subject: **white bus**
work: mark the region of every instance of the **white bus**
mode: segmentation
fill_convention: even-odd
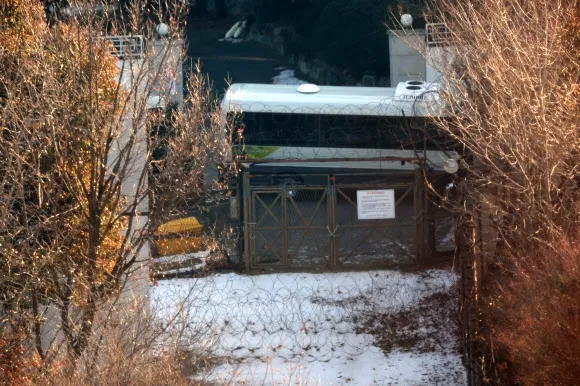
[[[429,123],[429,117],[444,113],[437,92],[437,85],[418,81],[401,82],[396,88],[346,87],[305,85],[232,84],[222,100],[222,112],[226,114],[234,131],[242,132],[242,140],[236,144],[233,152],[242,158],[242,165],[263,170],[310,170],[327,169],[390,170],[413,169],[413,164],[400,163],[401,159],[420,159],[425,161],[428,167],[441,170],[446,159],[456,156],[444,151],[450,142]]]
[[[417,168],[424,167],[428,175],[438,178],[437,183],[446,184],[445,164],[451,159],[458,159],[451,141],[439,132],[431,122],[433,116],[443,116],[444,110],[437,95],[437,86],[418,81],[406,81],[393,88],[345,87],[302,85],[233,84],[225,94],[221,107],[233,135],[242,132],[241,139],[235,144],[233,152],[240,160],[239,165],[249,179],[239,178],[235,195],[230,198],[230,217],[239,224],[239,228],[245,236],[240,241],[238,252],[243,253],[250,247],[252,231],[244,226],[247,221],[255,221],[256,210],[263,210],[264,205],[279,215],[285,206],[272,195],[264,194],[275,186],[283,187],[281,191],[294,203],[289,206],[304,205],[310,209],[308,201],[317,194],[308,189],[323,183],[317,178],[327,176],[331,181],[337,176],[350,178],[351,183],[370,181],[368,176],[389,174],[391,183],[408,181]],[[253,198],[241,200],[242,192],[249,192],[250,184],[262,199],[267,196],[274,201],[255,205],[255,209],[245,208]],[[337,207],[343,217],[351,209],[342,197],[337,197]],[[255,227],[264,226],[264,217],[260,215]],[[411,213],[413,204],[406,203],[406,210]],[[403,216],[406,220],[412,219],[411,215]],[[277,222],[266,226],[275,228]]]

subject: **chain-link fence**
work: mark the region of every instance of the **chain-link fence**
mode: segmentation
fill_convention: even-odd
[[[426,196],[423,171],[418,167],[414,171],[369,173],[319,174],[283,174],[242,172],[243,237],[242,245],[247,268],[310,269],[328,269],[359,268],[410,264],[423,260],[437,249],[435,233],[446,235],[453,231],[441,228],[452,227],[452,223],[439,213],[436,218],[430,215],[430,202]]]

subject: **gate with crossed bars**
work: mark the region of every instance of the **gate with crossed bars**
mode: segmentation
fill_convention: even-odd
[[[424,258],[429,252],[429,229],[423,180],[421,169],[417,168],[414,172],[341,174],[305,174],[271,175],[243,172],[244,257],[247,268],[302,269],[325,270],[387,266],[413,263]],[[357,210],[357,190],[394,190],[395,219],[360,219]]]

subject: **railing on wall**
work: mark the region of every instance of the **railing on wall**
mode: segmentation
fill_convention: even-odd
[[[450,42],[451,37],[451,33],[445,24],[441,23],[427,23],[426,26],[426,43],[428,47],[437,47],[448,46]]]
[[[143,37],[140,35],[127,35],[123,36],[104,36],[102,39],[111,43],[110,51],[112,56],[117,57],[122,60],[134,60],[143,59],[144,55]]]

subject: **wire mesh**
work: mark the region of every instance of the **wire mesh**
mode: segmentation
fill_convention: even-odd
[[[424,205],[423,200],[415,203],[415,174],[352,174],[336,176],[332,175],[317,176],[302,174],[274,175],[254,175],[249,179],[250,207],[245,229],[248,233],[250,266],[254,268],[266,267],[339,269],[357,266],[388,266],[413,263],[417,258],[417,245],[421,240],[417,238],[417,221],[429,221],[427,217],[417,218],[417,205]],[[357,208],[357,192],[362,190],[393,191],[395,218],[367,219],[361,218]]]
[[[328,239],[328,190],[323,188],[303,189],[292,187],[290,191],[286,190],[286,222],[289,266],[295,267],[329,265],[329,243],[324,241]]]
[[[395,192],[395,219],[372,219],[360,220],[357,215],[357,192],[362,188],[350,186],[337,187],[337,196],[336,209],[337,217],[338,261],[339,265],[380,264],[401,264],[414,262],[416,255],[416,237],[415,232],[416,224],[414,214],[413,185],[401,187],[383,186],[375,186],[361,187],[365,189],[387,189],[392,188]]]

